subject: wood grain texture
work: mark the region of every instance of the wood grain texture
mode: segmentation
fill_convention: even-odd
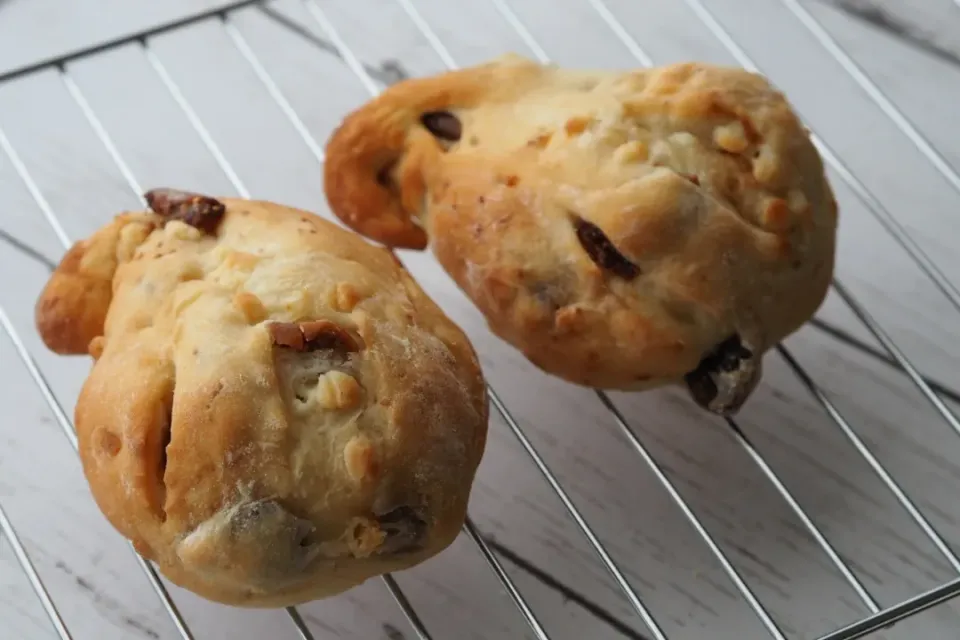
[[[954,0],[932,0],[921,3],[907,3],[896,0],[818,0],[822,2],[834,6],[855,17],[935,55],[942,57],[952,62],[960,63],[960,34],[955,28],[955,14],[958,7]]]
[[[476,342],[487,377],[670,638],[689,640],[742,640],[768,636],[711,552],[593,393],[544,376],[488,333],[481,318],[427,254],[401,255],[423,285]],[[695,410],[683,392],[615,395],[628,424],[789,639],[815,638],[868,612],[726,425]],[[0,338],[0,406],[9,407],[0,430],[0,497],[76,638],[176,638],[177,634],[129,551],[92,504],[73,452],[8,342]],[[777,354],[770,354],[763,386],[738,420],[743,430],[881,606],[891,605],[956,574]],[[954,237],[960,197],[779,3],[768,0],[712,0],[710,9],[810,122],[955,282],[960,280]],[[477,526],[506,551],[500,557],[553,638],[602,640],[648,634],[576,525],[504,423],[496,416],[471,504]],[[328,213],[323,202],[318,162],[216,20],[158,37],[149,45],[183,92],[242,183],[254,196]],[[960,477],[960,440],[902,373],[812,326],[789,339],[788,347],[948,543],[960,540],[960,508],[953,497]],[[0,124],[71,238],[80,238],[137,199],[56,72],[52,70],[0,85]],[[70,65],[67,71],[95,111],[141,188],[163,185],[227,194],[235,189],[136,44]],[[925,373],[957,389],[958,316],[836,175],[831,175],[843,208],[838,275]],[[317,141],[323,142],[346,111],[369,97],[298,0],[271,2],[274,16],[254,8],[231,18]],[[806,4],[956,167],[960,165],[960,131],[953,124],[960,91],[960,69],[824,3]],[[463,536],[447,553],[396,577],[436,638],[525,638],[533,636],[469,540]],[[443,62],[397,1],[365,0],[355,3],[320,2],[345,41],[380,79],[442,71]],[[638,63],[585,0],[508,0],[539,44],[559,64],[628,68]],[[607,0],[607,5],[658,64],[688,58],[732,63],[731,54],[681,1]],[[32,306],[47,273],[44,264],[0,243],[1,302],[69,414],[89,364],[85,360],[56,358],[43,349],[31,326]],[[458,65],[473,64],[508,50],[530,52],[490,1],[412,0]],[[301,608],[317,638],[386,639],[414,636],[382,583],[374,580],[343,596]],[[198,638],[297,637],[284,612],[251,612],[215,606],[174,588],[173,593]],[[64,251],[9,161],[0,153],[0,228],[54,260]],[[0,544],[0,615],[16,639],[55,638],[4,542]],[[874,636],[885,640],[954,638],[960,621],[957,604],[947,604]],[[59,47],[43,16],[16,2],[0,5],[0,28],[31,34],[34,57]],[[818,317],[872,345],[877,343],[834,295]],[[106,37],[101,12],[76,7],[69,42]],[[133,8],[111,34],[161,18]],[[0,68],[30,61],[27,53],[12,61],[0,43]],[[938,15],[938,22],[960,28],[960,10]],[[167,14],[212,3],[168,3]],[[573,599],[558,592],[557,584],[575,590]],[[102,12],[118,3],[96,0]]]
[[[67,0],[0,0],[0,73],[45,59],[62,55],[134,32],[208,10],[230,5],[230,0],[166,0],[162,2],[147,0],[99,0],[89,3],[71,2]]]

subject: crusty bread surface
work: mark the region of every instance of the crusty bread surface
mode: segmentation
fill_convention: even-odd
[[[91,354],[95,360],[74,411],[83,469],[97,504],[114,527],[174,582],[210,600],[245,607],[280,607],[337,594],[375,576],[415,565],[447,548],[462,527],[473,479],[485,446],[488,410],[481,368],[467,337],[425,294],[390,252],[310,213],[270,202],[211,197],[159,188],[146,194],[150,210],[122,213],[68,251],[36,303],[36,325],[47,347],[60,354]]]
[[[578,384],[605,389],[642,390],[675,383],[687,386],[698,405],[721,414],[735,413],[760,381],[763,353],[809,320],[824,300],[833,273],[838,208],[817,149],[785,96],[763,77],[742,69],[690,62],[632,71],[571,70],[508,55],[478,66],[398,83],[349,114],[328,140],[324,179],[327,199],[334,213],[353,229],[388,246],[430,250],[486,318],[492,330],[546,372]]]

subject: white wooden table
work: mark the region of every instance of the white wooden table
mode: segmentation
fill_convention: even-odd
[[[401,256],[432,295],[472,335],[491,384],[667,637],[683,640],[760,640],[771,636],[728,573],[733,569],[787,638],[817,638],[870,614],[870,607],[835,566],[807,525],[822,533],[880,609],[960,576],[778,353],[768,355],[765,380],[737,423],[810,520],[805,524],[729,426],[696,410],[680,390],[613,396],[622,416],[730,564],[725,568],[595,394],[547,378],[490,335],[480,317],[427,255]],[[34,196],[40,193],[68,240],[80,238],[137,200],[131,187],[173,186],[230,195],[242,187],[252,194],[328,214],[322,195],[318,160],[217,17],[149,39],[148,53],[137,42],[67,64],[65,76],[51,67],[0,83],[0,125],[19,161],[0,151],[0,232],[0,304],[69,416],[89,361],[58,358],[44,350],[31,325],[34,300],[64,245]],[[0,501],[74,639],[175,639],[181,637],[130,550],[105,522],[88,494],[73,449],[6,334],[0,340]],[[779,0],[704,0],[723,28],[786,91],[810,124],[952,282],[960,282],[960,194]],[[552,639],[654,638],[511,430],[494,411],[489,444],[472,499],[472,518]],[[838,296],[832,293],[817,322],[787,340],[787,347],[943,541],[956,549],[960,536],[960,437],[909,378],[878,354],[883,348]],[[377,82],[445,69],[437,44],[456,65],[471,65],[508,50],[531,55],[530,42],[560,64],[627,68],[640,62],[588,0],[501,0],[515,12],[512,24],[491,0],[409,0],[424,20],[419,26],[397,0],[320,1],[317,5]],[[827,3],[805,0],[804,5],[956,169],[960,167],[960,63],[960,8],[951,0],[928,0],[916,12],[895,1],[871,1],[924,45],[910,44]],[[831,173],[842,208],[838,278],[957,412],[950,389],[960,390],[960,316],[836,171]],[[323,142],[345,112],[370,96],[301,0],[279,0],[233,13],[229,19],[318,143]],[[229,3],[220,1],[0,0],[0,73]],[[395,578],[434,639],[506,639],[535,637],[469,537],[463,536],[446,553]],[[657,63],[686,59],[742,63],[682,0],[605,0],[630,37]],[[341,597],[299,607],[315,638],[392,639],[417,637],[381,580],[374,580]],[[196,638],[247,640],[296,638],[296,629],[285,611],[245,611],[218,606],[168,587]],[[58,638],[6,540],[0,540],[0,637],[21,640]],[[936,607],[870,638],[956,640],[960,627],[960,601]],[[158,61],[191,106],[192,122],[156,70]],[[208,146],[212,141],[236,176],[233,182]],[[861,10],[865,2],[837,2]]]

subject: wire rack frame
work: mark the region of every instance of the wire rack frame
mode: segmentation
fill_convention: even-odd
[[[777,491],[869,612],[868,617],[825,635],[816,640],[855,640],[960,595],[960,560],[825,393],[786,348],[778,344],[777,351],[837,427],[954,570],[959,577],[883,610],[733,419],[726,419],[730,434]],[[251,195],[212,136],[150,45],[150,37],[203,21],[217,21],[319,163],[324,161],[323,150],[231,19],[232,13],[245,7],[265,4],[265,0],[246,0],[1,74],[0,83],[44,70],[56,69],[67,90],[133,192],[142,199],[142,188],[104,126],[69,73],[68,63],[137,42],[144,56],[238,194],[244,198]],[[865,73],[798,0],[779,0],[950,184],[960,193],[960,175]],[[654,615],[625,576],[494,389],[488,386],[489,400],[568,512],[654,639],[669,640]],[[603,391],[595,391],[621,432],[686,518],[773,639],[787,640],[784,634],[627,422],[626,418]],[[960,307],[960,292],[842,160],[814,131],[811,137],[825,160],[958,311]],[[952,429],[960,436],[960,422],[941,397],[947,392],[925,378],[879,324],[840,281],[833,280],[834,290],[906,375]],[[78,448],[74,427],[4,309],[0,305],[0,323],[72,447]],[[500,563],[499,559],[468,517],[463,528],[538,640],[550,640],[534,611]],[[6,538],[60,639],[73,638],[26,552],[10,519],[0,504],[0,533]],[[379,92],[377,85],[316,0],[303,0],[304,6],[358,80],[373,97]],[[0,124],[0,147],[65,249],[72,241]],[[744,69],[762,71],[701,0],[683,0]],[[642,67],[656,64],[602,0],[582,0],[594,10]],[[411,0],[395,0],[448,69],[458,69],[456,60]],[[152,564],[133,553],[183,640],[195,638]],[[488,0],[540,61],[551,62],[547,54],[506,0]],[[381,578],[419,639],[431,640],[430,633],[395,580],[387,574]],[[303,640],[315,638],[295,606],[287,609],[294,631]],[[813,324],[840,337],[844,333],[816,320]]]

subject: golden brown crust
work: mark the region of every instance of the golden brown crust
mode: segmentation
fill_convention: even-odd
[[[474,68],[398,83],[348,116],[328,142],[324,184],[331,209],[352,228],[390,246],[421,248],[427,238],[438,260],[484,314],[494,332],[518,348],[539,368],[576,383],[600,388],[643,389],[670,383],[686,383],[702,406],[725,414],[739,409],[759,380],[762,353],[808,320],[823,301],[833,272],[837,207],[817,151],[785,97],[760,76],[740,69],[689,62],[633,72],[589,72],[562,69],[508,56]]]
[[[376,575],[414,565],[448,547],[461,528],[474,475],[485,446],[488,412],[481,369],[468,339],[421,290],[389,252],[309,213],[267,202],[219,198],[217,208],[174,209],[148,197],[156,212],[122,214],[67,253],[38,301],[37,326],[46,344],[60,353],[91,353],[96,360],[78,400],[75,417],[84,471],[98,505],[111,523],[174,582],[212,600],[242,606],[284,606],[338,593]]]
[[[112,281],[119,259],[125,259],[156,225],[157,221],[152,214],[126,214],[117,217],[89,238],[75,243],[65,254],[53,275],[48,281],[35,306],[35,320],[40,335],[46,346],[56,353],[67,355],[87,353],[90,342],[102,334],[104,321],[112,296]]]

